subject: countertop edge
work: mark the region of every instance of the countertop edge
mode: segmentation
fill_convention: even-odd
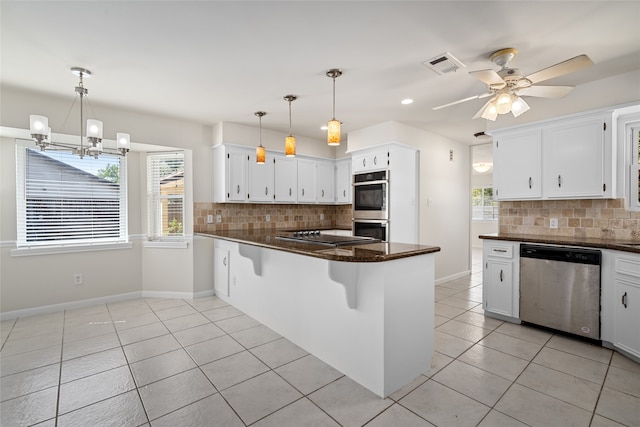
[[[578,238],[566,236],[536,236],[521,234],[510,234],[492,233],[477,236],[481,239],[490,240],[496,240],[543,244],[562,245],[614,250],[625,252],[640,254],[640,242],[636,242],[590,238]]]

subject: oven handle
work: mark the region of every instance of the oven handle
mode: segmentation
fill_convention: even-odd
[[[364,219],[352,218],[352,222],[357,223],[374,223],[388,225],[390,222],[390,220],[386,220],[368,219]]]
[[[378,180],[374,181],[358,182],[356,183],[355,181],[352,185],[355,187],[356,186],[366,185],[381,184],[388,184],[389,181],[387,180]]]

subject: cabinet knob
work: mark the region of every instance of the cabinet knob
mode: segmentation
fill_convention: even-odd
[[[627,308],[627,292],[625,292],[622,297],[621,303],[623,304],[624,308]]]
[[[363,163],[363,167],[366,166],[366,158],[363,158],[362,163]]]
[[[374,165],[377,165],[377,156],[374,156],[373,162],[374,160]]]
[[[227,257],[224,257],[223,260],[223,265],[226,266],[227,266]]]

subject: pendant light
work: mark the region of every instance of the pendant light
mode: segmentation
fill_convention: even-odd
[[[335,78],[342,76],[342,71],[338,69],[331,69],[326,72],[327,76],[333,79],[333,117],[327,124],[328,131],[327,132],[327,141],[328,145],[332,146],[336,146],[340,145],[341,122],[335,119]]]
[[[291,102],[296,100],[298,96],[292,95],[287,95],[283,97],[289,104],[289,125],[290,131],[289,135],[285,139],[285,153],[286,157],[295,157],[296,153],[296,138],[292,135],[291,116]]]
[[[258,111],[253,114],[259,117],[259,141],[260,141],[259,145],[256,149],[256,164],[264,164],[265,162],[266,151],[264,146],[262,144],[262,140],[261,121],[263,116],[268,113],[262,111]]]

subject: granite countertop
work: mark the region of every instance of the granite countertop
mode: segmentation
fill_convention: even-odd
[[[352,262],[380,262],[426,254],[439,252],[441,248],[434,246],[388,242],[372,243],[352,245],[343,245],[336,247],[329,247],[310,243],[283,241],[274,238],[280,233],[287,230],[269,229],[259,230],[234,230],[196,233],[198,235],[241,243],[303,255],[335,261]]]
[[[622,240],[591,238],[584,238],[564,236],[547,236],[523,234],[499,233],[479,235],[479,238],[484,239],[510,241],[515,241],[529,243],[551,244],[558,245],[565,245],[622,251],[634,253],[640,253],[640,241]]]

